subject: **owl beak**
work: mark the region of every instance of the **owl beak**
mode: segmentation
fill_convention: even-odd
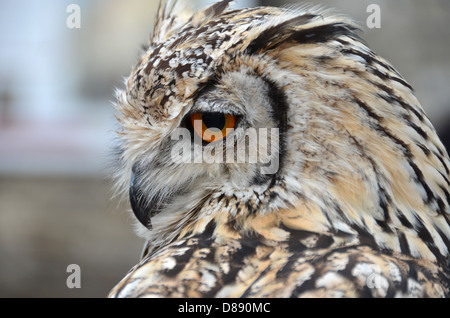
[[[148,211],[148,206],[145,202],[145,198],[142,193],[138,185],[136,178],[136,174],[135,167],[133,167],[133,170],[130,184],[129,193],[129,198],[130,202],[133,212],[136,217],[140,222],[142,224],[147,228],[151,230],[152,228],[150,217],[150,211]]]

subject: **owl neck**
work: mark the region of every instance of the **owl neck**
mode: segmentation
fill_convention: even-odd
[[[403,196],[403,200],[392,190],[398,188],[397,184],[389,183],[380,175],[370,175],[368,170],[353,169],[351,173],[329,174],[320,182],[318,177],[293,178],[287,172],[283,179],[267,190],[259,192],[251,188],[233,194],[220,191],[199,195],[193,202],[182,201],[187,210],[164,211],[152,219],[153,229],[143,236],[148,239],[151,252],[188,236],[208,235],[212,239],[220,241],[247,237],[258,238],[268,244],[275,246],[280,243],[290,241],[292,237],[305,232],[328,236],[338,245],[368,245],[381,251],[404,254],[413,257],[446,263],[448,256],[448,240],[445,232],[448,228],[443,217],[433,216],[426,210],[412,207],[411,201],[405,201],[409,196]],[[366,182],[371,178],[380,178],[375,182]],[[396,180],[407,185],[407,179]],[[212,228],[208,225],[214,224],[214,231],[206,230]]]
[[[316,233],[322,237],[327,237],[334,242],[332,246],[367,245],[384,252],[404,254],[408,256],[446,263],[448,255],[445,248],[439,249],[439,242],[425,235],[428,230],[426,219],[406,227],[387,214],[394,210],[391,202],[385,202],[385,206],[380,207],[378,203],[379,198],[373,198],[372,202],[362,195],[364,188],[353,180],[336,180],[327,193],[319,192],[317,188],[308,195],[299,192],[287,199],[288,192],[280,188],[276,194],[267,193],[268,197],[272,197],[273,205],[280,207],[271,211],[257,210],[254,199],[250,202],[242,198],[230,197],[218,193],[202,200],[202,208],[192,209],[188,212],[182,213],[170,223],[166,217],[164,227],[156,226],[150,239],[151,253],[171,242],[175,242],[186,237],[199,236],[218,241],[223,241],[244,238],[258,239],[268,245],[279,246],[292,243],[293,237],[300,237],[307,233]],[[395,218],[402,218],[399,214]]]

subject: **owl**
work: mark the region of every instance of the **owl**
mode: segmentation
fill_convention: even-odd
[[[141,260],[110,292],[109,297],[447,297],[450,293],[449,249],[450,245],[450,161],[447,153],[411,87],[389,63],[371,50],[360,37],[358,26],[350,19],[326,9],[315,7],[280,8],[264,7],[230,10],[229,0],[223,0],[193,14],[177,1],[160,5],[150,43],[125,83],[126,88],[117,92],[118,143],[117,150],[117,192],[127,196],[136,220],[136,232],[147,241]]]

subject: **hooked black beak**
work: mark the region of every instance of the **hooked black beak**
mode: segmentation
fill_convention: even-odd
[[[142,171],[140,171],[137,162],[132,169],[132,174],[129,191],[129,199],[134,214],[141,224],[150,230],[152,229],[151,218],[156,215],[162,212],[164,206],[166,206],[172,202],[174,196],[182,194],[185,187],[184,183],[180,185],[178,191],[174,191],[169,195],[163,195],[162,192],[152,191],[151,184],[144,183]],[[150,167],[146,168],[150,170]]]
[[[146,199],[139,188],[137,180],[137,174],[135,166],[133,165],[131,183],[130,181],[129,196],[130,202],[133,212],[136,217],[140,222],[142,224],[148,229],[152,229],[150,218],[150,212],[148,208],[149,206],[145,203]]]

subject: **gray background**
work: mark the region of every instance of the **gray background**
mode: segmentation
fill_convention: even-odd
[[[141,45],[145,43],[151,30],[157,1],[139,0],[102,0],[80,1],[42,0],[0,0],[0,297],[103,297],[138,260],[143,242],[134,235],[127,203],[112,199],[107,170],[109,154],[115,127],[111,102],[114,97],[114,88],[121,85],[122,81],[136,62]],[[450,0],[398,0],[394,1],[382,0],[364,1],[360,0],[308,1],[331,6],[359,21],[365,32],[363,36],[375,51],[390,61],[414,88],[425,109],[441,134],[445,135],[450,118],[450,64],[449,57],[450,33]],[[66,8],[71,2],[81,6],[81,29],[67,29],[66,24]],[[366,28],[367,4],[379,4],[381,9],[381,29]],[[66,285],[68,264],[78,264],[81,268],[81,289],[69,289]],[[258,1],[236,1],[235,6],[257,5]],[[265,5],[279,5],[296,2],[265,1],[258,2]],[[212,1],[196,1],[199,7]]]

